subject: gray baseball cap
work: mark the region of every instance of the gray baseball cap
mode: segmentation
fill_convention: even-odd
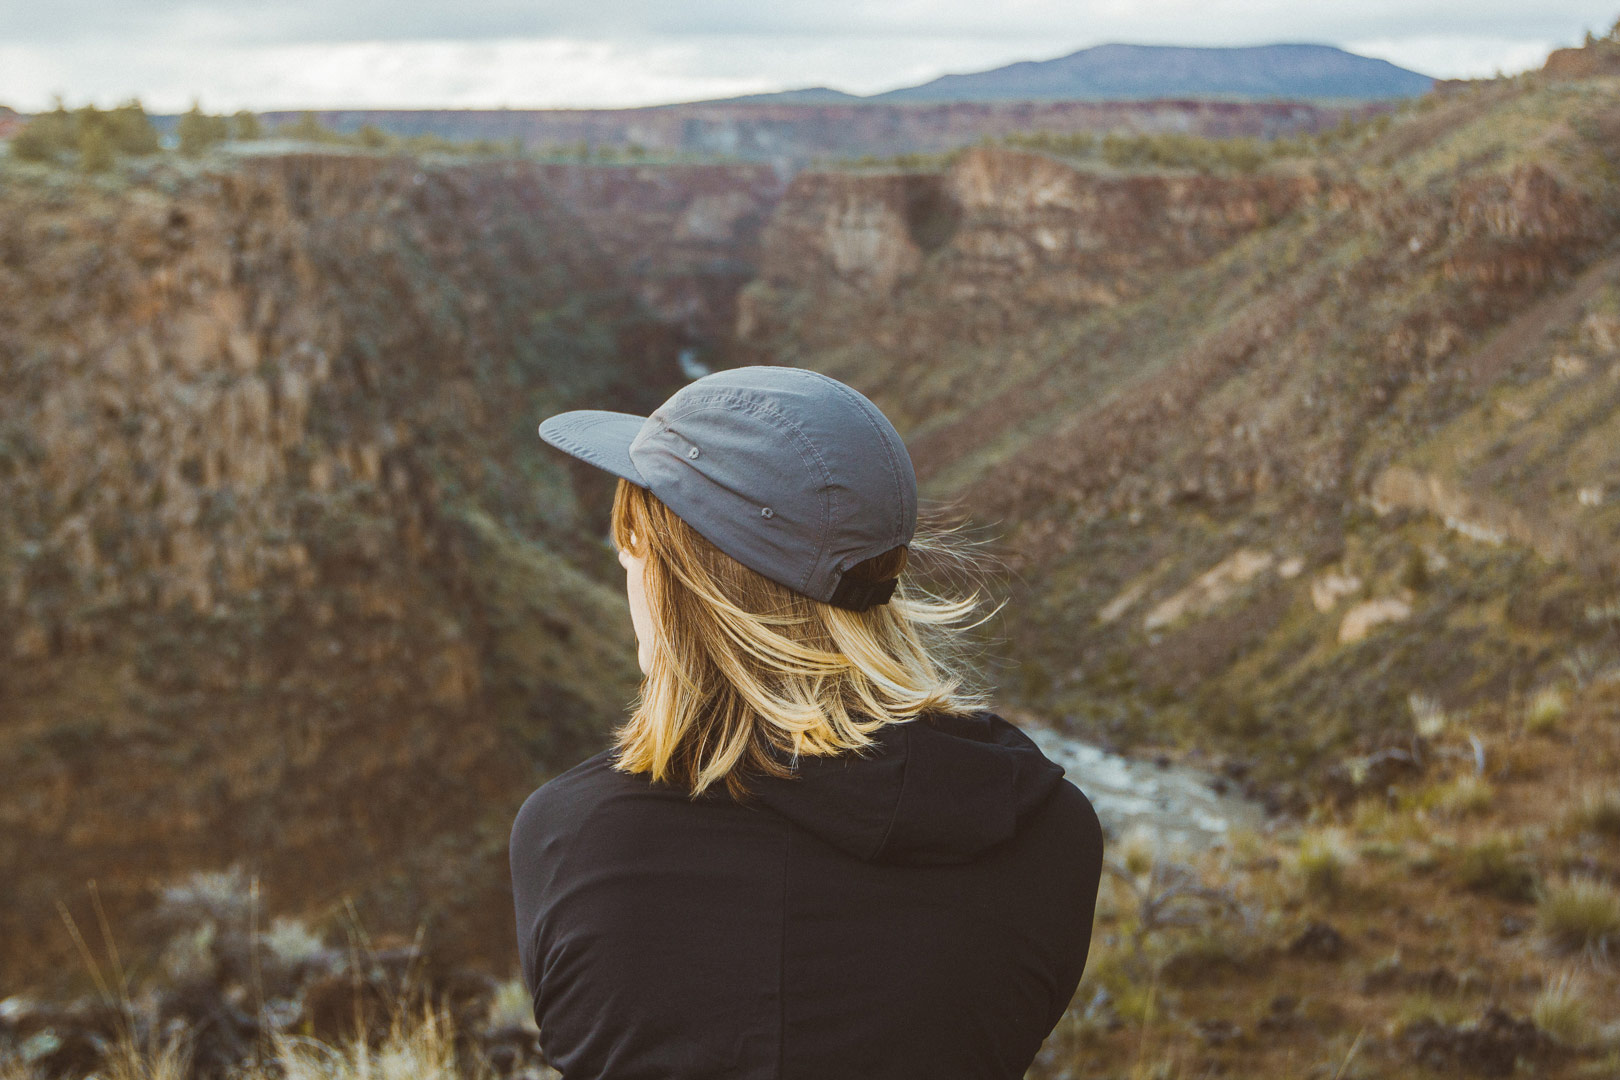
[[[842,382],[806,369],[753,365],[719,372],[689,383],[646,417],[599,410],[569,411],[544,420],[538,431],[549,444],[649,491],[720,550],[764,576],[812,599],[858,610],[888,601],[894,581],[865,585],[842,581],[848,568],[911,541],[917,524],[917,489],[912,460],[894,427],[871,401]]]

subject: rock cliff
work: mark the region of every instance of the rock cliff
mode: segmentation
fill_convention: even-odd
[[[409,161],[315,156],[251,161],[224,173],[165,174],[129,188],[19,173],[0,187],[0,753],[0,877],[9,883],[0,918],[0,983],[65,968],[65,940],[36,941],[57,902],[97,878],[115,913],[154,879],[236,863],[261,874],[290,909],[354,892],[380,929],[426,916],[443,923],[443,938],[498,961],[506,956],[503,830],[538,778],[598,745],[635,686],[620,598],[599,583],[601,504],[585,519],[570,473],[532,434],[536,420],[574,402],[643,409],[672,389],[678,332],[647,313],[629,283],[534,170],[496,166],[425,168]]]
[[[1601,665],[1619,550],[1609,478],[1620,465],[1614,324],[1620,199],[1613,182],[1620,106],[1612,83],[1526,80],[1448,92],[1305,171],[1270,169],[1250,178],[1094,174],[1037,155],[978,149],[939,175],[801,175],[767,228],[762,276],[742,296],[738,334],[762,356],[824,369],[866,389],[900,422],[931,495],[957,499],[981,521],[996,523],[1017,582],[1005,632],[1017,658],[1002,679],[1004,695],[1068,716],[1076,730],[1100,739],[1180,741],[1258,754],[1275,776],[1408,729],[1411,693],[1463,704],[1519,693],[1571,665]]]
[[[723,359],[736,318],[736,293],[758,273],[761,233],[785,187],[785,177],[768,165],[617,165],[551,164],[538,166],[534,173],[549,195],[571,211],[605,257],[631,284],[645,307],[684,336],[685,343],[712,365]]]
[[[951,367],[958,386],[982,365],[1001,367],[992,345],[1085,312],[1114,309],[1143,297],[1168,274],[1202,262],[1242,237],[1287,215],[1322,186],[1313,175],[1214,176],[1097,174],[1036,153],[976,147],[939,174],[807,172],[796,177],[766,230],[761,274],[739,300],[738,342],[780,359],[815,357],[818,351],[850,345],[859,367],[838,367],[915,424],[935,422],[962,401],[953,391],[934,392],[942,373],[939,352],[970,344],[976,358]]]

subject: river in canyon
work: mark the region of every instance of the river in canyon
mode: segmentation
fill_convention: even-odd
[[[1064,768],[1066,776],[1088,796],[1111,842],[1137,831],[1151,834],[1160,850],[1189,853],[1223,845],[1234,830],[1262,828],[1267,817],[1262,807],[1213,774],[1183,764],[1136,759],[1113,753],[1049,728],[1031,726],[1024,729],[1048,756]]]

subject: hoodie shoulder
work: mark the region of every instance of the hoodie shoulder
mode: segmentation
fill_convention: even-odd
[[[548,780],[530,794],[520,808],[514,821],[511,837],[513,849],[539,842],[542,838],[555,835],[563,826],[580,822],[598,802],[609,793],[622,776],[612,768],[612,751],[603,751]]]
[[[1105,845],[1104,831],[1090,799],[1073,783],[1064,777],[1057,782],[1042,811],[1062,838],[1066,848],[1080,854],[1082,864],[1092,868],[1092,877],[1100,877]]]

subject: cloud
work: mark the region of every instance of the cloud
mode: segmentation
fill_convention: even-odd
[[[1497,37],[1459,37],[1425,36],[1402,39],[1383,38],[1348,42],[1343,46],[1353,52],[1386,60],[1399,66],[1451,78],[1489,77],[1499,73],[1510,74],[1540,66],[1552,50],[1575,41],[1505,39]]]
[[[209,108],[353,106],[624,106],[816,85],[868,93],[1023,59],[1043,59],[1107,41],[1216,45],[1301,41],[1338,43],[1438,76],[1480,75],[1537,65],[1547,49],[1613,23],[1613,0],[1556,0],[1529,6],[1521,0],[1369,0],[1323,5],[1281,0],[1006,0],[993,6],[978,0],[781,0],[765,5],[755,0],[605,0],[592,4],[569,0],[281,0],[275,3],[184,0],[52,0],[0,0],[0,100],[29,110],[47,106],[52,93],[109,103],[139,94],[151,107],[173,111],[199,96]]]
[[[872,92],[922,81],[946,69],[970,70],[1050,51],[1048,41],[1011,41],[994,50],[974,42],[737,38],[727,37],[621,43],[597,40],[367,42],[197,49],[179,44],[143,50],[131,58],[112,46],[80,49],[70,57],[46,50],[0,45],[0,98],[33,109],[47,107],[51,93],[62,92],[72,103],[90,99],[107,106],[137,95],[154,111],[181,111],[197,98],[210,110],[334,107],[625,107],[728,96],[806,85],[834,84],[854,92]]]
[[[1335,41],[1428,36],[1552,40],[1589,28],[1606,28],[1614,19],[1612,0],[1553,0],[1529,5],[1520,0],[1366,0],[1357,3],[1301,4],[1294,0],[1007,0],[994,6],[975,0],[777,0],[767,5],[754,0],[603,0],[594,4],[568,0],[355,0],[285,0],[245,2],[186,0],[0,0],[0,22],[12,44],[58,44],[83,41],[172,39],[220,45],[257,45],[323,42],[532,40],[540,38],[618,40],[652,37],[798,37],[841,38],[912,37],[998,39],[1045,37],[1061,40],[1175,40],[1182,43],[1260,43],[1283,40]]]

